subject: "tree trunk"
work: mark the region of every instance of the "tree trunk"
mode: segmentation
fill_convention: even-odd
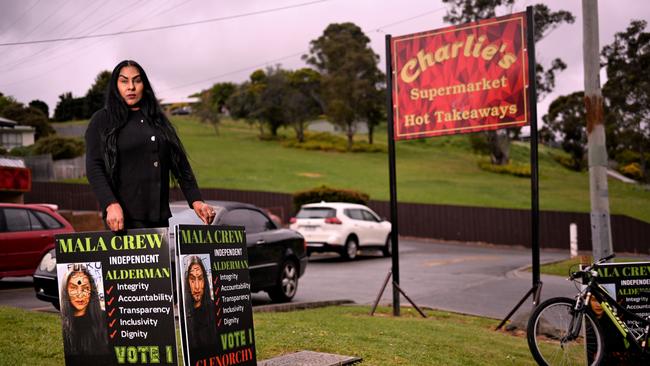
[[[296,137],[299,143],[304,143],[304,123],[302,122],[297,122],[295,125],[295,127]]]
[[[368,143],[372,145],[373,143],[373,139],[374,125],[370,124],[368,124]]]
[[[490,146],[491,156],[491,161],[493,165],[507,165],[509,162],[509,145],[510,141],[506,130],[505,133],[498,131],[489,131],[487,134],[488,138],[488,142]]]
[[[354,133],[354,122],[350,123],[347,123],[347,127],[346,131],[348,139],[348,143],[347,150],[350,151],[352,150]]]

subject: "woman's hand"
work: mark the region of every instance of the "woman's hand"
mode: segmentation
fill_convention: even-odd
[[[106,207],[106,222],[109,227],[111,231],[120,231],[124,229],[124,218],[123,211],[119,203],[113,203]]]
[[[202,201],[196,201],[191,204],[194,210],[197,215],[204,223],[208,225],[214,220],[215,216],[215,210],[209,205]]]

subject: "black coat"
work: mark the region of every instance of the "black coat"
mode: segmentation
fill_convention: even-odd
[[[128,122],[117,134],[117,157],[116,172],[117,182],[113,182],[108,173],[104,159],[105,139],[106,129],[109,124],[108,112],[104,108],[92,116],[85,135],[86,145],[86,170],[89,181],[104,214],[108,205],[118,202],[123,209],[125,222],[132,221],[160,222],[165,221],[172,215],[169,207],[170,155],[171,144],[165,141],[161,132],[146,120],[141,111],[129,111]],[[194,174],[184,177],[177,172],[172,172],[177,180],[190,207],[193,202],[202,200]],[[181,154],[180,163],[188,172],[192,172],[186,156]]]

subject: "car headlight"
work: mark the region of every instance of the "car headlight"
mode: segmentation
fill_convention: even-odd
[[[41,260],[39,265],[39,269],[42,271],[53,273],[55,272],[57,262],[56,261],[56,256],[54,250],[50,250],[47,254],[45,254]]]

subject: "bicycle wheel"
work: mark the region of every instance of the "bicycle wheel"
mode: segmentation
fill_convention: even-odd
[[[550,299],[540,304],[532,313],[528,323],[527,332],[528,345],[533,356],[539,365],[598,365],[604,356],[604,340],[602,331],[591,312],[585,311],[578,335],[573,339],[567,338],[573,319],[573,308],[575,304],[575,300],[559,297]]]

